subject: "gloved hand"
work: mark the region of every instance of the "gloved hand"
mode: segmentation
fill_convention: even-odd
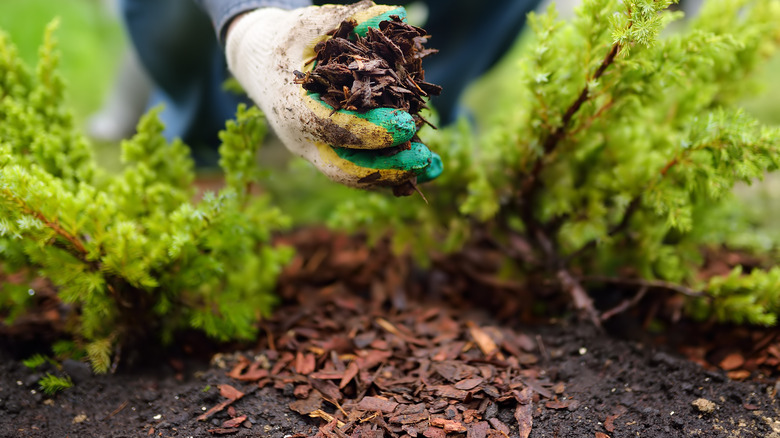
[[[382,150],[409,141],[417,131],[411,114],[398,109],[378,108],[362,113],[342,109],[332,114],[332,108],[294,82],[294,70],[306,71],[304,64],[315,56],[314,47],[317,42],[327,38],[326,33],[348,18],[354,18],[359,24],[355,31],[365,33],[369,26],[374,27],[391,15],[406,16],[403,7],[375,5],[369,0],[347,6],[326,5],[289,10],[262,8],[241,16],[230,28],[226,37],[227,66],[264,113],[270,125],[288,149],[312,163],[331,179],[351,187],[398,186],[416,177],[419,183],[438,177],[442,170],[441,159],[421,143],[412,143],[412,148],[391,155]]]

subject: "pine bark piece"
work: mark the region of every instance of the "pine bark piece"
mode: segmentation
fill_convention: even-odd
[[[366,411],[379,411],[383,413],[391,413],[395,410],[398,405],[398,403],[394,401],[383,398],[372,396],[365,396],[358,404],[358,409]]]
[[[205,421],[214,414],[226,408],[238,399],[242,398],[246,394],[227,384],[219,385],[220,393],[227,400],[213,407],[203,414],[197,417],[197,421]]]

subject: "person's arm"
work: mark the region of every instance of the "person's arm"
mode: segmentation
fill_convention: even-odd
[[[310,6],[312,4],[311,0],[194,0],[209,15],[220,42],[224,47],[227,31],[229,26],[234,19],[241,14],[246,13],[259,8],[270,7],[284,9],[292,9]]]

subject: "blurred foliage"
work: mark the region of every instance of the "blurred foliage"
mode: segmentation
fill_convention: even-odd
[[[56,16],[60,22],[58,34],[62,56],[60,71],[69,90],[64,100],[73,109],[77,120],[82,121],[99,107],[113,80],[123,48],[126,43],[119,19],[106,9],[107,2],[95,0],[73,0],[61,1],[39,0],[2,0],[0,4],[0,27],[16,45],[21,59],[28,65],[35,64],[44,29]]]

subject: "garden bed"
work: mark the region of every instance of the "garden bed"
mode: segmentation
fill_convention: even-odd
[[[424,272],[391,255],[384,245],[369,251],[362,241],[312,228],[284,238],[290,243],[298,243],[299,255],[283,275],[279,289],[284,301],[273,319],[266,321],[256,344],[225,347],[208,362],[202,339],[183,336],[166,350],[124,350],[117,373],[93,377],[86,366],[68,362],[66,366],[76,385],[54,396],[44,395],[37,386],[42,370],[32,371],[20,363],[31,351],[31,336],[52,336],[46,324],[28,325],[25,333],[4,334],[0,362],[0,436],[271,436],[429,436],[496,437],[530,431],[530,437],[707,436],[772,436],[780,432],[775,394],[777,330],[732,329],[680,323],[652,333],[639,322],[646,309],[615,316],[603,331],[565,317],[558,319],[528,317],[521,294],[511,291],[511,285],[487,281],[489,272],[478,280],[457,268],[458,260],[442,259]],[[664,307],[664,296],[645,297],[641,308]],[[493,297],[506,311],[502,312],[485,297]]]

